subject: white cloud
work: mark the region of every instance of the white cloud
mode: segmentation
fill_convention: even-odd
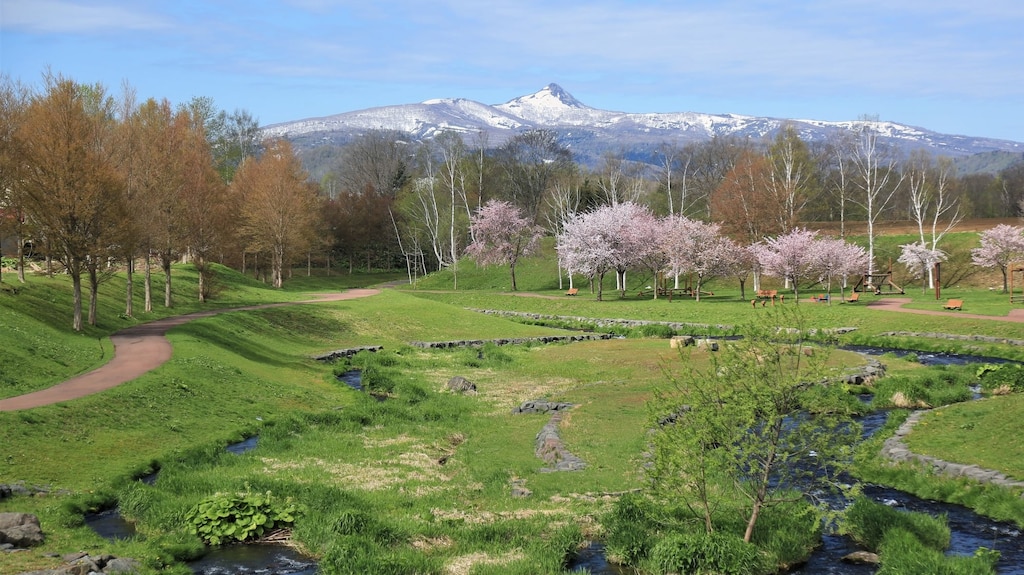
[[[73,2],[64,0],[5,0],[0,7],[0,24],[4,28],[24,29],[34,32],[94,32],[114,30],[149,30],[166,28],[172,25],[162,17],[122,5]]]

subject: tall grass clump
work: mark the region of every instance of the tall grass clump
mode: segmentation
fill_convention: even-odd
[[[740,537],[729,533],[695,531],[683,533],[673,533],[659,540],[652,549],[649,560],[644,564],[651,572],[661,574],[690,573],[713,573],[725,575],[747,575],[755,573],[769,573],[775,571],[765,567],[765,559],[758,547],[747,543]]]
[[[909,573],[915,574],[946,575],[992,575],[996,573],[995,565],[999,557],[999,552],[981,548],[972,556],[945,556],[941,550],[935,549],[923,542],[913,533],[901,528],[893,528],[887,532],[879,547],[880,565],[877,575],[905,575]]]
[[[974,392],[968,387],[976,380],[970,367],[959,366],[941,366],[927,369],[890,375],[875,382],[873,404],[877,407],[920,408],[941,406],[971,400]]]
[[[946,548],[950,541],[950,530],[944,517],[933,517],[927,514],[900,511],[880,503],[875,502],[865,497],[858,497],[846,511],[844,529],[860,544],[872,551],[878,551],[886,534],[892,529],[899,529],[912,534],[925,546],[940,551]]]

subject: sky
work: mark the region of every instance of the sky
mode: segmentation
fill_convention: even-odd
[[[211,97],[219,110],[246,110],[265,125],[377,107],[459,97],[496,105],[557,83],[589,107],[625,112],[693,112],[839,121],[871,116],[944,133],[1024,141],[1024,3],[1019,0],[533,0],[159,0],[0,0],[0,70],[12,79],[38,88],[46,71],[84,83],[100,83],[117,95],[129,84],[140,99],[152,97],[180,105],[197,96]]]

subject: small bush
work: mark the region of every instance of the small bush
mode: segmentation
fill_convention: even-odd
[[[987,370],[981,374],[981,383],[984,390],[989,391],[996,390],[1003,386],[1015,392],[1020,392],[1024,391],[1024,365],[1016,364],[1001,364],[997,368]]]
[[[946,523],[945,517],[933,517],[927,514],[900,511],[860,496],[847,510],[845,529],[858,543],[873,551],[879,550],[885,537],[890,530],[899,529],[913,534],[923,545],[938,551],[945,549],[950,542],[950,531]]]
[[[218,493],[202,501],[186,514],[187,529],[191,534],[196,535],[211,545],[219,545],[224,542],[257,540],[273,529],[292,525],[300,508],[290,498],[282,502],[275,499],[270,491],[263,493],[248,492],[236,494]]]
[[[651,551],[648,566],[655,573],[713,573],[725,575],[745,575],[772,572],[775,569],[766,569],[762,554],[757,547],[744,541],[738,536],[721,532],[673,533],[660,540]]]

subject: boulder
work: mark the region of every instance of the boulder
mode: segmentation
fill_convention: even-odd
[[[477,389],[476,385],[465,378],[461,376],[454,376],[447,381],[446,389],[458,393],[476,393]]]
[[[8,543],[20,548],[29,547],[43,543],[43,536],[38,518],[34,515],[23,513],[0,513],[0,543]]]
[[[845,556],[840,560],[846,563],[861,565],[875,565],[879,564],[879,557],[877,554],[866,551],[856,551]]]
[[[694,345],[696,339],[691,335],[685,335],[683,336],[673,336],[670,340],[670,348],[686,347],[687,346]]]

